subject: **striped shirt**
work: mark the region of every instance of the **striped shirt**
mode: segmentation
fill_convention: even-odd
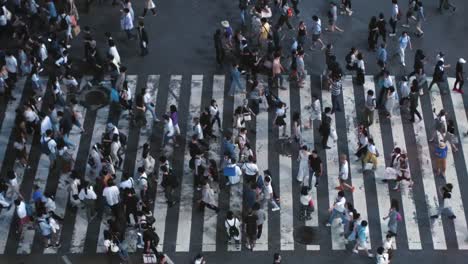
[[[341,80],[337,80],[339,81],[332,82],[331,87],[331,93],[333,96],[337,96],[341,94],[342,84]]]
[[[370,111],[374,111],[376,106],[376,101],[375,96],[369,96],[369,94],[366,98],[365,104],[366,108],[370,110]]]

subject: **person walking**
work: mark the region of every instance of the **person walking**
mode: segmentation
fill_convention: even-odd
[[[382,43],[377,51],[377,63],[380,67],[381,71],[384,71],[387,65],[388,55],[388,53],[386,49],[386,43]]]
[[[322,120],[319,129],[319,131],[322,137],[321,144],[322,142],[322,148],[325,149],[329,149],[331,148],[327,145],[329,136],[330,136],[331,130],[331,124],[332,120],[331,115],[331,108],[327,106],[322,114]]]
[[[299,167],[296,179],[299,183],[303,183],[304,180],[308,180],[309,174],[308,159],[311,154],[308,150],[308,146],[304,145],[300,148],[298,156]]]
[[[434,154],[436,157],[436,175],[440,176],[444,178],[446,177],[445,173],[447,164],[446,166],[447,161],[446,161],[448,153],[448,147],[445,142],[441,141],[440,141],[438,145],[436,145],[434,150]]]
[[[315,178],[315,182],[314,186],[317,187],[319,183],[319,178],[323,176],[323,164],[321,159],[318,155],[318,154],[317,150],[313,150],[309,156],[308,159],[309,172],[306,176],[306,177],[303,181],[303,186],[307,186],[310,190],[312,186],[312,182],[313,178]]]
[[[448,183],[442,187],[439,191],[439,193],[442,197],[442,202],[440,203],[436,214],[431,216],[431,219],[435,219],[439,217],[440,215],[445,214],[447,215],[449,219],[453,220],[457,217],[456,216],[453,211],[452,206],[452,202],[451,202],[453,186],[451,183]]]
[[[237,249],[240,249],[241,244],[240,243],[241,234],[240,231],[240,220],[235,217],[233,212],[228,210],[225,222],[225,226],[228,238],[228,243],[232,243],[232,240],[234,240],[235,245]]]
[[[418,108],[419,100],[419,96],[418,92],[419,88],[418,89],[418,84],[417,80],[413,80],[409,97],[410,105],[410,117],[409,121],[411,122],[415,122],[415,113],[419,119],[420,120],[422,120],[422,117],[420,113],[417,108]]]
[[[441,89],[441,85],[444,81],[446,76],[445,75],[445,68],[449,68],[452,66],[449,64],[445,64],[444,58],[444,54],[440,51],[437,56],[437,60],[436,64],[434,68],[433,78],[428,88],[429,93],[430,92],[433,85],[436,84],[439,88],[442,94],[446,94],[445,90]]]
[[[385,102],[385,107],[387,114],[387,118],[389,118],[389,119],[393,116],[393,112],[395,105],[397,102],[397,93],[394,87],[392,86],[387,89],[386,101]]]
[[[333,114],[337,111],[338,112],[342,112],[339,100],[340,95],[342,91],[342,82],[340,77],[336,76],[332,76],[331,83],[331,93],[332,105],[331,114]]]
[[[231,84],[229,92],[229,96],[234,96],[236,92],[237,93],[245,93],[245,87],[241,82],[241,71],[239,70],[239,66],[237,63],[233,63],[232,65],[231,72]]]
[[[341,218],[342,222],[343,225],[346,226],[349,220],[348,219],[345,208],[346,200],[344,193],[344,191],[339,191],[336,198],[335,199],[333,204],[330,208],[329,210],[330,214],[329,218],[326,224],[327,227],[331,227],[332,224],[334,219],[338,217]]]
[[[156,14],[156,7],[154,2],[152,1],[154,0],[145,0],[145,8],[144,6],[142,17],[145,17],[148,11],[148,10],[152,10],[151,11],[154,17]]]
[[[409,36],[407,31],[403,31],[399,39],[399,49],[398,53],[400,58],[400,61],[404,68],[405,66],[406,68],[405,59],[405,51],[409,44],[410,51],[411,49],[412,51],[412,46],[410,37]]]
[[[126,33],[128,40],[130,40],[134,39],[135,36],[133,35],[132,31],[134,27],[132,16],[129,9],[128,8],[124,8],[122,12],[121,22],[121,26],[122,28]]]
[[[245,231],[246,235],[247,241],[246,245],[247,249],[252,250],[254,249],[257,238],[257,222],[258,218],[257,216],[252,209],[249,209],[248,213],[244,218]]]
[[[200,210],[204,210],[205,206],[217,213],[221,210],[216,206],[215,197],[215,193],[214,191],[207,180],[205,180],[202,184],[202,198],[199,203],[200,207]]]
[[[368,90],[367,92],[364,110],[364,121],[363,123],[368,127],[369,127],[373,124],[374,120],[374,114],[376,107],[376,99],[374,95],[374,91],[372,90]]]
[[[444,9],[448,9],[447,10],[451,8],[453,14],[456,10],[456,6],[451,3],[450,0],[439,0],[439,5],[438,9],[441,14],[442,14]]]
[[[217,29],[214,34],[213,36],[215,51],[216,56],[216,60],[218,67],[222,67],[225,55],[223,46],[222,41],[222,36],[221,29]]]
[[[392,198],[391,203],[391,208],[389,209],[389,213],[385,216],[383,218],[384,221],[388,219],[387,228],[388,226],[387,234],[391,235],[393,237],[397,236],[398,222],[402,221],[402,217],[400,213],[399,212],[399,205],[398,200]]]
[[[140,50],[140,56],[146,56],[148,53],[148,36],[146,30],[144,26],[144,22],[143,21],[139,21],[137,29],[138,38],[139,42]]]
[[[276,211],[280,210],[280,208],[277,203],[276,200],[273,189],[272,184],[272,179],[269,173],[265,173],[264,182],[264,186],[266,194],[266,199],[272,206],[272,211]]]
[[[377,23],[378,31],[377,42],[379,36],[381,37],[383,42],[386,43],[387,35],[387,23],[386,21],[383,13],[380,13],[379,16]]]
[[[372,16],[368,26],[368,46],[369,50],[374,51],[375,51],[378,38],[379,30],[376,16]]]
[[[88,223],[92,221],[97,215],[96,211],[95,210],[95,206],[97,198],[97,196],[92,185],[90,185],[88,181],[83,181],[80,192],[79,192],[78,196],[80,200],[85,206]]]
[[[339,32],[343,32],[345,31],[338,27],[337,28],[336,22],[337,24],[337,6],[335,2],[330,2],[330,6],[327,15],[328,16],[329,28],[325,29],[328,31],[334,32],[335,30]]]
[[[422,37],[424,33],[422,29],[422,23],[426,20],[424,12],[423,4],[421,1],[417,1],[416,8],[416,36],[418,37]]]
[[[320,43],[321,45],[320,50],[323,50],[325,47],[325,45],[321,39],[322,26],[320,18],[316,15],[315,14],[312,18],[311,30],[312,34],[312,46],[310,49],[312,50],[316,48],[317,43]]]
[[[455,82],[452,90],[461,94],[463,94],[464,93],[462,89],[464,84],[464,80],[465,78],[464,73],[463,66],[466,62],[466,60],[460,57],[456,65],[456,80]],[[458,89],[457,87],[458,84]]]
[[[349,165],[348,163],[346,154],[341,154],[340,156],[339,173],[339,178],[338,176],[339,183],[339,187],[338,185],[335,189],[343,191],[346,187],[354,193],[355,187],[350,185],[346,182],[348,180],[349,174]]]
[[[369,258],[373,258],[375,256],[369,251],[368,246],[368,242],[369,238],[368,231],[368,223],[366,220],[362,220],[360,225],[357,226],[356,233],[356,243],[353,249],[353,253],[358,254],[358,249],[361,248],[364,250]]]
[[[396,29],[399,18],[401,16],[398,4],[398,0],[392,0],[392,6],[391,17],[389,21],[390,27],[391,27],[391,31],[389,34],[390,37],[392,37],[396,36]]]
[[[265,212],[263,208],[261,208],[260,204],[257,202],[255,202],[252,208],[254,211],[254,213],[257,217],[257,223],[256,221],[257,228],[257,232],[256,230],[257,236],[256,238],[257,240],[261,238],[263,227],[264,222],[267,220],[267,217]],[[261,177],[260,175],[259,177]]]

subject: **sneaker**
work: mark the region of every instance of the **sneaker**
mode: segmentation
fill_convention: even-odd
[[[402,27],[409,28],[411,26],[408,24],[403,24]]]
[[[393,37],[396,36],[396,33],[391,33],[390,32],[389,37]]]
[[[331,224],[330,223],[326,223],[325,227],[326,226],[327,227],[331,227]]]
[[[438,215],[433,215],[429,217],[432,219],[436,219],[440,216]]]
[[[61,244],[60,243],[56,243],[56,244],[52,246],[55,248],[60,248],[61,246]]]
[[[246,248],[250,250],[251,248],[250,244],[246,244]]]
[[[447,217],[452,220],[453,220],[457,217],[454,215]]]
[[[370,253],[368,255],[369,258],[373,258],[374,256],[374,254]]]
[[[276,211],[280,210],[280,207],[276,207],[271,209],[273,210],[271,211]]]
[[[424,95],[424,92],[421,88],[419,93],[421,96]]]
[[[358,254],[359,253],[357,249],[353,249],[352,251],[353,253]]]

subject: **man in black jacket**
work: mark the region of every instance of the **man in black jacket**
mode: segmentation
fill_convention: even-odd
[[[331,122],[332,120],[330,116],[328,115],[331,113],[331,109],[330,107],[326,107],[324,110],[324,112],[322,114],[322,122],[319,128],[319,131],[322,136],[322,147],[325,149],[330,149],[330,148],[327,144],[331,129]]]
[[[141,52],[140,56],[144,56],[148,54],[148,36],[146,31],[144,27],[144,22],[142,21],[140,21],[138,25],[137,31],[139,39],[139,41]]]

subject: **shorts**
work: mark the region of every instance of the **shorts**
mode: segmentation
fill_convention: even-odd
[[[320,38],[320,34],[312,34],[312,41],[315,42],[319,40]]]

